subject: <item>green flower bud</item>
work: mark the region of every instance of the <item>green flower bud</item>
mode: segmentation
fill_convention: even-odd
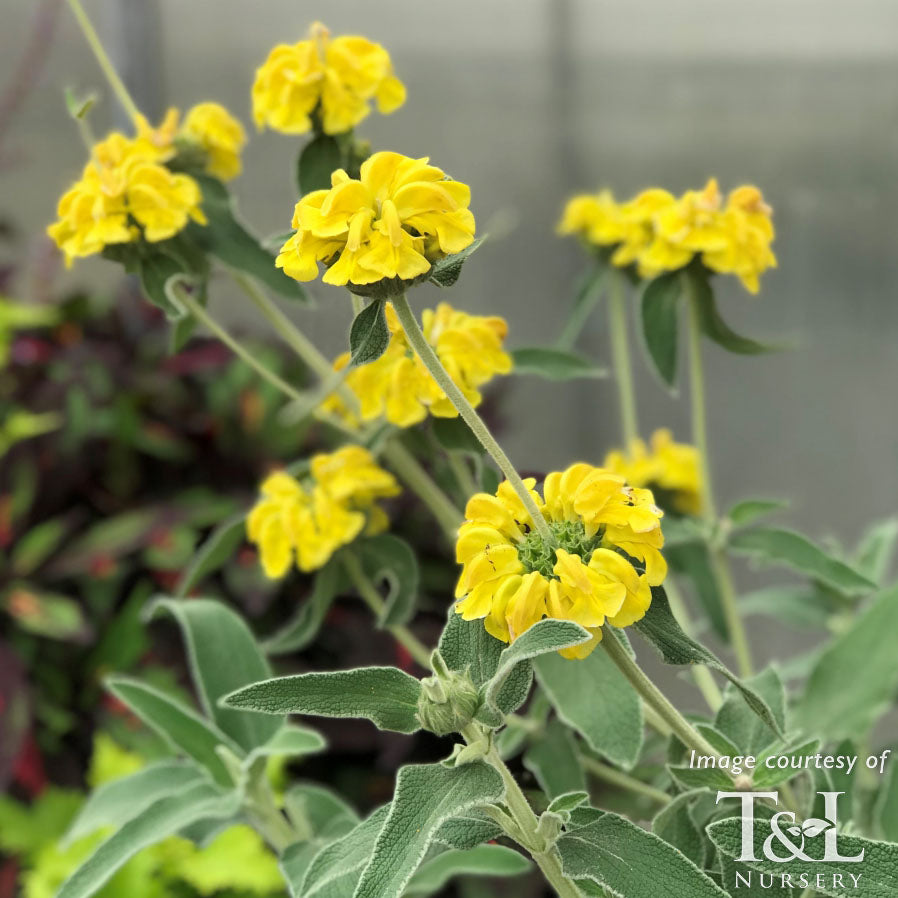
[[[418,702],[417,715],[424,729],[441,736],[460,731],[472,721],[479,704],[478,690],[467,675],[452,671],[442,677],[434,676],[422,680],[422,687]]]

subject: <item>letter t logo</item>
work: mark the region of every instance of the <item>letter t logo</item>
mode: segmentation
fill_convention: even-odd
[[[738,798],[741,802],[742,832],[742,839],[741,856],[737,859],[741,862],[757,861],[754,851],[754,799],[759,798],[766,798],[771,799],[778,804],[778,792],[726,792],[718,791],[716,804],[723,798]]]

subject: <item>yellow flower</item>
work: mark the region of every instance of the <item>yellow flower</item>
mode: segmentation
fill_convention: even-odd
[[[195,106],[188,112],[182,127],[179,132],[179,137],[186,142],[199,145],[206,154],[205,168],[208,173],[223,180],[229,180],[240,174],[242,167],[240,154],[246,142],[246,135],[242,124],[221,105],[211,102],[204,102]]]
[[[775,236],[772,220],[772,210],[764,201],[760,190],[752,186],[741,186],[729,194],[727,206],[722,215],[722,225],[727,237],[726,243],[721,249],[704,251],[701,261],[714,272],[736,275],[750,293],[757,293],[759,289],[759,275],[769,268],[777,266],[776,258],[770,246]]]
[[[641,277],[652,278],[664,272],[680,270],[698,256],[706,267],[714,272],[736,275],[750,292],[757,293],[759,286],[759,275],[777,263],[770,246],[774,236],[770,210],[757,187],[743,186],[732,191],[723,209],[717,180],[712,178],[701,191],[686,191],[679,199],[660,187],[645,190],[630,201],[618,204],[609,192],[573,197],[566,206],[559,228],[561,234],[577,233],[595,247],[614,247],[609,260],[614,266],[623,267],[635,264]]]
[[[200,208],[201,194],[197,181],[187,175],[173,172],[157,161],[166,152],[145,136],[129,138],[119,133],[113,133],[96,145],[80,179],[60,199],[57,212],[59,221],[49,226],[48,233],[65,255],[68,266],[76,258],[99,253],[108,246],[143,240],[153,243],[172,237],[184,228],[190,219],[205,225],[206,220]]]
[[[328,30],[319,22],[310,27],[308,38],[293,45],[281,44],[273,48],[263,65],[258,69],[252,91],[253,113],[257,128],[267,126],[282,133],[301,134],[315,127],[327,134],[339,134],[349,131],[369,114],[372,98],[382,114],[390,114],[405,102],[405,87],[394,74],[389,54],[382,46],[359,36],[343,36],[331,39]]]
[[[393,278],[410,281],[429,273],[432,263],[446,255],[460,252],[474,241],[475,221],[469,209],[470,187],[447,177],[442,170],[428,164],[428,158],[414,159],[392,152],[377,152],[361,165],[360,180],[350,178],[342,168],[332,173],[332,188],[308,193],[296,206],[292,224],[297,231],[283,246],[275,263],[289,275],[300,281],[313,280],[318,274],[317,261],[324,261],[329,267],[322,280],[333,285],[366,285]]]
[[[488,633],[505,642],[511,642],[544,617],[576,621],[593,633],[592,641],[560,653],[569,659],[588,656],[602,636],[601,627],[606,623],[623,628],[642,618],[651,603],[651,586],[661,584],[668,570],[660,550],[664,543],[660,523],[662,512],[655,505],[650,491],[627,486],[621,475],[582,462],[546,476],[543,488],[544,498],[534,491],[535,479],[524,481],[554,536],[555,545],[549,545],[540,536],[522,502],[507,482],[501,484],[495,496],[479,493],[469,500],[457,541],[456,558],[463,567],[456,590],[457,610],[466,620],[483,619]]]
[[[662,504],[669,500],[671,510],[684,514],[697,515],[701,510],[702,494],[698,450],[693,446],[674,442],[670,430],[660,428],[652,436],[650,450],[640,438],[633,441],[627,453],[618,449],[608,453],[604,463],[605,467],[624,477],[631,486],[651,488]]]
[[[400,490],[395,478],[377,465],[369,451],[361,447],[349,446],[330,454],[318,454],[310,462],[310,478],[305,483],[282,471],[271,474],[260,486],[261,497],[247,518],[247,533],[250,541],[257,544],[264,573],[271,579],[281,578],[294,563],[300,570],[308,572],[323,566],[339,548],[351,542],[362,532],[370,534],[382,531],[388,522],[385,512],[376,503],[378,499],[397,495]]]
[[[421,421],[430,414],[436,417],[457,417],[457,411],[409,345],[392,307],[389,303],[386,308],[387,323],[391,333],[389,345],[381,357],[369,363],[350,369],[344,382],[359,400],[359,415],[364,422],[382,417],[399,427],[409,427]],[[435,310],[424,310],[422,318],[424,334],[446,369],[472,405],[478,406],[483,398],[479,390],[496,375],[510,373],[513,359],[503,350],[502,344],[507,332],[507,325],[503,318],[470,315],[442,302]],[[332,412],[351,422],[355,419],[340,398],[332,397],[323,406],[324,410]],[[344,370],[349,364],[349,353],[344,353],[334,362],[335,370]]]

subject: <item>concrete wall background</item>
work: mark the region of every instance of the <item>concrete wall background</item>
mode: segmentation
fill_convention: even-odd
[[[298,40],[311,20],[321,17],[335,33],[357,31],[385,43],[410,91],[407,106],[389,118],[374,116],[361,128],[376,147],[428,155],[471,187],[481,229],[507,230],[473,260],[451,301],[472,311],[497,312],[510,318],[512,345],[547,341],[557,334],[583,261],[577,247],[552,234],[563,200],[573,191],[607,184],[623,195],[654,182],[678,191],[716,174],[726,188],[746,179],[760,184],[777,212],[779,270],[766,276],[760,298],[752,299],[736,285],[721,285],[721,305],[731,323],[751,334],[799,338],[800,350],[759,359],[742,359],[708,348],[714,463],[723,504],[754,493],[792,495],[791,521],[820,537],[831,533],[853,540],[862,524],[898,507],[898,425],[895,412],[898,258],[898,5],[890,0],[759,0],[747,5],[701,0],[614,2],[607,0],[456,0],[451,4],[347,0],[86,0],[86,5],[147,111],[209,98],[224,102],[249,125],[249,90],[254,70],[274,42]],[[118,114],[79,32],[65,9],[46,73],[6,143],[19,163],[0,172],[0,204],[36,239],[53,214],[55,199],[84,162],[78,138],[62,107],[61,87],[99,88],[106,98],[93,119],[99,131]],[[510,454],[522,468],[546,469],[580,457],[597,460],[617,438],[613,383],[554,386],[518,378],[509,385],[505,437]],[[292,139],[267,132],[252,139],[237,190],[246,216],[264,232],[281,231],[288,225],[294,200],[291,173],[297,146]],[[316,286],[321,311],[298,313],[303,326],[334,353],[342,347],[350,311],[342,293]],[[668,398],[641,367],[638,381],[642,430],[668,424],[684,439],[689,431],[685,403]],[[7,77],[24,42],[34,3],[2,0],[0,78]],[[77,283],[108,282],[113,271],[102,263],[84,263],[69,276]],[[601,313],[591,323],[583,348],[607,358]],[[247,320],[238,298],[222,290],[215,303],[231,319]]]

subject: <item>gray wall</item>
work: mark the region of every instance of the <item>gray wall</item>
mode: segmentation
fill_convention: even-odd
[[[575,244],[556,240],[552,230],[568,193],[607,184],[623,195],[656,182],[678,191],[716,174],[725,188],[746,180],[760,184],[776,211],[778,270],[764,277],[762,295],[753,299],[736,285],[721,284],[721,303],[728,320],[750,333],[799,340],[797,351],[745,360],[708,348],[715,470],[723,503],[751,494],[786,493],[793,497],[792,520],[818,535],[853,537],[864,522],[895,511],[898,497],[898,430],[895,413],[897,302],[898,5],[890,0],[757,0],[748,4],[703,0],[613,2],[590,0],[453,0],[452,4],[273,0],[85,0],[147,110],[171,102],[183,107],[206,97],[224,102],[248,123],[250,79],[271,45],[300,38],[310,20],[320,16],[336,32],[357,31],[385,43],[410,91],[406,106],[389,118],[374,116],[362,127],[376,147],[426,155],[471,186],[480,227],[498,235],[471,263],[451,300],[472,311],[497,312],[510,318],[512,345],[546,341],[558,332],[583,259]],[[6,151],[21,150],[20,164],[1,172],[0,202],[35,236],[52,216],[56,197],[84,161],[78,138],[61,105],[61,85],[106,89],[78,31],[64,9],[56,44],[43,80],[7,141]],[[512,458],[523,468],[542,468],[601,457],[618,432],[612,383],[551,386],[520,378],[508,390],[506,441]],[[253,138],[237,190],[247,216],[263,231],[283,231],[292,215],[294,140],[267,132]],[[343,292],[315,286],[321,309],[298,318],[331,352],[341,348],[350,314]],[[643,430],[668,424],[683,438],[689,428],[683,401],[672,401],[642,369],[638,381]],[[2,0],[0,75],[7,76],[23,43],[34,5],[24,0]],[[102,263],[82,263],[69,276],[75,282],[108,281],[112,271]],[[583,343],[591,352],[606,358],[602,315],[597,315]],[[235,321],[252,317],[223,286],[215,302]],[[98,130],[113,121],[115,105],[107,98],[94,117]],[[437,301],[436,291],[420,290],[416,302]]]

